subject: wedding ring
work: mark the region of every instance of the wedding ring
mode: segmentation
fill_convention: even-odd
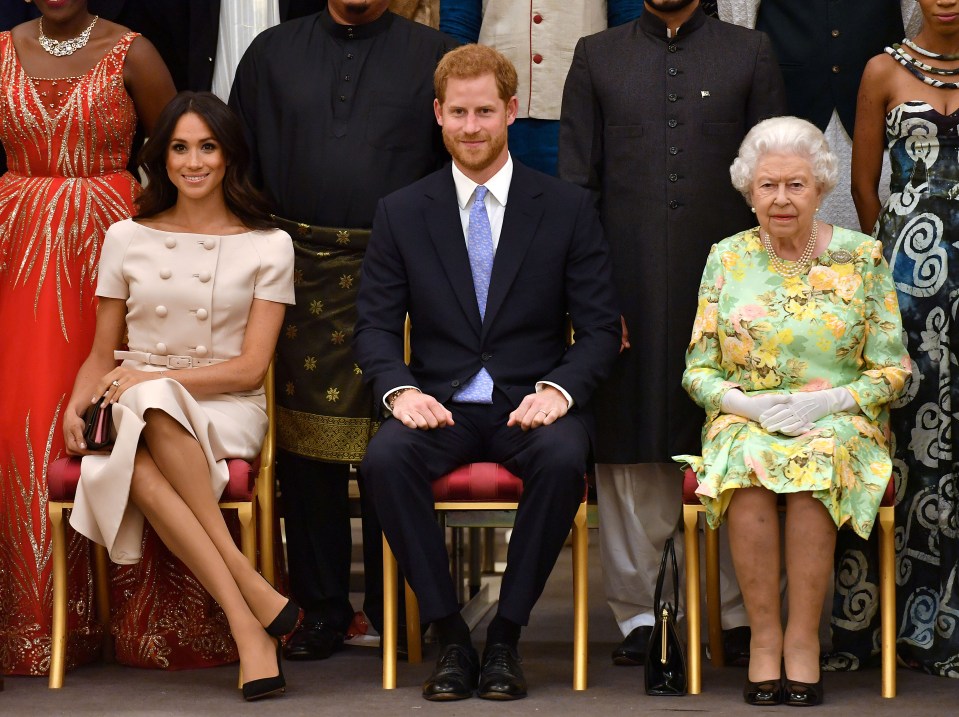
[[[115,381],[112,381],[111,385],[118,388],[119,386],[120,388],[120,382],[117,380],[113,380]]]
[[[540,413],[544,415],[548,415],[545,411],[539,410],[536,415],[540,414]]]

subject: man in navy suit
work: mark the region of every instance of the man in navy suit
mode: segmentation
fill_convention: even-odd
[[[470,45],[453,50],[440,61],[434,76],[436,117],[453,164],[383,199],[378,206],[361,276],[353,350],[366,380],[391,420],[385,420],[370,444],[361,468],[392,548],[419,601],[422,619],[435,625],[441,647],[437,665],[422,689],[425,699],[446,700],[468,698],[476,687],[481,698],[513,699],[527,695],[516,645],[558,555],[583,494],[594,425],[586,407],[597,384],[605,377],[620,347],[619,315],[613,292],[608,252],[590,196],[584,190],[511,161],[506,131],[517,115],[516,71],[506,58],[489,47]],[[489,627],[482,663],[478,660],[449,575],[444,535],[434,519],[431,482],[461,465],[480,461],[499,462],[522,479],[524,487],[510,544],[498,610]],[[408,312],[411,323],[412,358],[408,367],[403,358],[403,325]],[[574,326],[575,342],[567,347],[567,322]]]

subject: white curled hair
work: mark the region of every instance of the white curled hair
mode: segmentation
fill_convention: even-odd
[[[747,134],[740,146],[738,155],[730,167],[730,174],[733,186],[750,202],[751,186],[757,164],[762,157],[771,153],[802,156],[810,163],[815,181],[825,197],[836,186],[838,175],[838,164],[836,156],[832,153],[822,132],[810,122],[793,116],[782,116],[767,119],[755,125]]]

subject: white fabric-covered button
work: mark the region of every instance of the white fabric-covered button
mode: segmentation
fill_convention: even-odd
[[[158,305],[155,309],[156,315],[162,318],[167,316],[168,311],[166,307],[162,305]]]
[[[204,283],[208,282],[212,277],[211,272],[205,270],[198,273],[198,279]]]
[[[198,320],[205,320],[208,316],[208,312],[205,308],[201,308],[196,311],[196,316]]]
[[[170,249],[176,248],[177,243],[176,239],[173,237],[167,237],[165,241],[165,246]]]
[[[210,250],[215,249],[217,245],[217,239],[213,237],[208,237],[204,239],[202,243],[205,249]]]
[[[209,350],[203,345],[198,345],[195,349],[195,353],[199,356],[205,356]]]
[[[161,278],[165,280],[169,279],[172,275],[171,269],[165,267],[159,270],[159,274]]]
[[[159,342],[155,344],[155,349],[158,354],[167,354],[167,347],[165,343]]]

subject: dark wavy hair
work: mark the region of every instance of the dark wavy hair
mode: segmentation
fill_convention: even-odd
[[[227,208],[246,226],[252,229],[265,229],[277,226],[271,217],[271,206],[264,194],[254,187],[249,178],[250,155],[239,120],[230,108],[212,93],[184,91],[177,94],[160,113],[154,131],[140,152],[138,158],[147,178],[146,187],[136,202],[138,219],[152,217],[172,207],[177,201],[178,191],[169,178],[166,165],[170,141],[178,121],[184,114],[193,113],[200,117],[209,128],[224,154],[226,165],[222,189]]]

